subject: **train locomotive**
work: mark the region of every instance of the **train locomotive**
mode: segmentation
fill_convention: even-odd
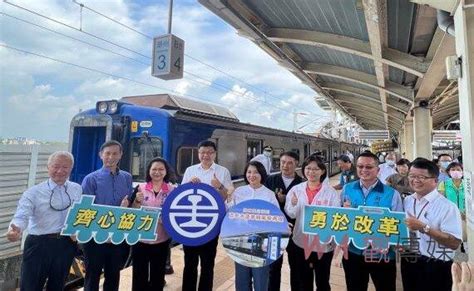
[[[76,160],[71,176],[71,180],[80,183],[86,175],[103,166],[98,154],[101,143],[113,139],[122,143],[124,151],[119,167],[131,173],[135,182],[142,182],[145,178],[146,164],[153,158],[159,156],[167,160],[175,170],[179,180],[188,166],[198,163],[197,144],[203,140],[211,140],[216,143],[218,150],[216,162],[230,170],[233,180],[242,177],[245,165],[253,157],[261,153],[265,145],[273,146],[273,171],[279,171],[279,153],[290,150],[296,152],[300,157],[300,161],[312,153],[318,152],[325,161],[330,175],[336,174],[339,170],[335,163],[337,156],[349,149],[355,156],[363,149],[361,145],[340,142],[333,140],[243,123],[227,108],[168,94],[149,95],[124,97],[119,100],[98,101],[95,108],[78,113],[71,121],[69,147]]]

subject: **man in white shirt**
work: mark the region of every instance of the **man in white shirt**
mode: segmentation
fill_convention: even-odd
[[[204,245],[196,246],[183,246],[185,263],[183,272],[182,291],[211,291],[213,286],[214,264],[216,253],[218,240],[218,236]],[[205,183],[215,188],[219,193],[224,201],[227,199],[227,194],[233,187],[229,170],[224,167],[219,165],[214,162],[216,156],[217,148],[214,142],[205,140],[198,144],[198,156],[200,163],[187,168],[183,177],[182,184],[187,183]],[[197,270],[200,259],[201,263],[201,271],[198,289],[197,286]]]
[[[438,192],[437,188],[439,169],[435,163],[423,158],[417,158],[412,163],[408,177],[410,185],[415,192],[404,200],[404,207],[407,214],[406,224],[411,232],[410,237],[410,243],[419,247],[420,257],[408,260],[402,258],[401,268],[404,290],[429,290],[450,291],[452,287],[451,268],[453,262],[454,252],[460,245],[462,241],[462,225],[460,213],[456,205]]]
[[[271,146],[265,146],[262,154],[257,155],[250,160],[251,161],[257,161],[259,162],[265,167],[267,174],[270,174],[272,169],[272,160],[273,150]]]
[[[390,176],[397,173],[396,170],[396,154],[393,152],[391,152],[386,155],[385,159],[385,163],[379,165],[379,172],[378,177],[380,181],[384,184],[387,184],[386,179]]]
[[[24,230],[28,228],[28,235],[25,241],[21,268],[20,287],[22,291],[37,290],[42,290],[47,281],[46,289],[62,291],[77,248],[76,242],[68,236],[61,236],[60,232],[64,226],[68,210],[74,202],[79,200],[82,194],[82,187],[78,184],[68,181],[74,162],[73,156],[68,152],[60,151],[54,153],[49,157],[47,165],[49,179],[25,191],[19,201],[17,209],[11,222],[6,236],[8,240],[12,242],[20,240]]]

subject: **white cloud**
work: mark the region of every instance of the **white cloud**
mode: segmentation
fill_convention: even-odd
[[[109,40],[129,49],[120,48],[75,30],[67,28],[4,3],[3,12],[121,54],[135,59],[131,60],[117,55],[44,30],[6,16],[1,18],[2,32],[2,42],[8,45],[81,66],[105,72],[112,76],[1,47],[0,51],[2,78],[1,94],[2,122],[0,135],[33,137],[47,139],[67,139],[69,122],[73,115],[81,109],[94,108],[96,100],[115,99],[125,96],[170,92],[226,105],[243,121],[262,125],[271,123],[273,127],[292,129],[292,111],[304,109],[317,114],[322,112],[312,99],[315,93],[248,40],[236,35],[235,30],[220,20],[200,4],[175,2],[173,18],[173,33],[185,40],[185,80],[164,81],[150,76],[151,40],[83,8],[82,27],[85,31]],[[102,13],[149,35],[154,36],[166,33],[167,23],[168,1],[151,1],[148,6],[122,0],[98,1],[80,1]],[[14,3],[56,19],[79,29],[80,9],[72,2],[54,0],[42,1],[15,0]],[[217,71],[192,58],[196,58],[222,71]],[[22,130],[13,124],[21,124],[26,128]],[[119,76],[138,81],[122,80]]]

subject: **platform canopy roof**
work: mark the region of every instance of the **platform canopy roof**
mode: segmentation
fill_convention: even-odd
[[[323,109],[331,110],[336,109],[342,112],[365,129],[388,129],[395,135],[402,129],[406,119],[411,119],[411,109],[419,105],[421,100],[428,101],[433,110],[433,128],[441,128],[459,117],[459,109],[457,99],[457,84],[446,80],[445,57],[455,54],[455,38],[437,27],[437,9],[452,12],[458,4],[456,0],[427,1],[413,0],[419,4],[406,0],[222,0],[198,0],[205,6],[236,29],[238,34],[251,40],[316,92],[314,99]]]

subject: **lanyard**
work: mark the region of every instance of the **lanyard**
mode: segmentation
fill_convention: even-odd
[[[414,199],[413,208],[413,212],[417,219],[419,219],[419,218],[423,212],[423,211],[427,206],[429,203],[429,201],[427,201],[421,209],[421,210],[418,214],[417,216],[416,213],[416,199]]]

